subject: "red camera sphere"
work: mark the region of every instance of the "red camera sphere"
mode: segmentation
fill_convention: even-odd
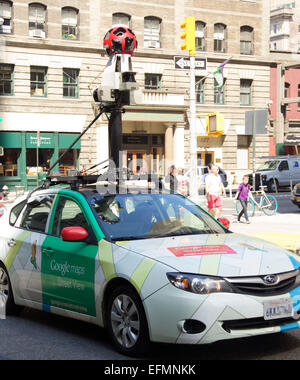
[[[135,35],[128,27],[121,25],[112,28],[105,34],[103,45],[108,55],[119,54],[127,54],[132,55],[134,51],[137,47],[137,40]]]

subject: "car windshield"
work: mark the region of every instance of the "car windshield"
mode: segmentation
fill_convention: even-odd
[[[258,171],[265,171],[277,169],[276,168],[279,162],[278,160],[273,160],[271,161],[267,161],[263,164],[258,167]]]
[[[94,212],[97,216],[98,222],[107,238],[114,241],[142,239],[184,235],[201,234],[226,234],[225,230],[211,217],[206,214],[202,209],[187,199],[177,194],[160,194],[122,194],[94,197],[90,200],[90,204]]]

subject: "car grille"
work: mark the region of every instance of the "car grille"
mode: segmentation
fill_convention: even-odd
[[[223,329],[227,332],[230,333],[239,330],[261,329],[266,328],[279,326],[283,326],[288,324],[295,323],[297,320],[290,318],[270,320],[266,320],[263,318],[251,318],[249,319],[234,320],[224,321],[222,324]]]
[[[272,284],[265,281],[266,276],[245,277],[227,278],[226,279],[232,286],[236,293],[258,296],[271,296],[283,294],[295,288],[298,284],[297,280],[297,275],[299,274],[299,270],[288,272],[275,275],[277,280]]]

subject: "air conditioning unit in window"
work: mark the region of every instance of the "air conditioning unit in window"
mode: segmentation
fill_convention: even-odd
[[[45,32],[41,30],[35,29],[37,30],[30,30],[30,36],[32,37],[41,38],[45,38]]]
[[[145,47],[154,48],[160,48],[160,42],[158,41],[145,41]]]

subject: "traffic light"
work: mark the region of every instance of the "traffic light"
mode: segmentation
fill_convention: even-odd
[[[213,114],[209,114],[206,120],[206,131],[208,136],[217,137],[223,134],[224,134],[224,117],[222,114],[218,113],[211,113]]]
[[[195,56],[196,45],[195,40],[195,17],[187,17],[186,16],[185,21],[181,22],[181,25],[180,25],[182,29],[185,29],[185,32],[182,32],[180,38],[181,36],[181,39],[185,40],[185,42],[181,44],[181,49],[184,50],[188,50],[190,56]]]

